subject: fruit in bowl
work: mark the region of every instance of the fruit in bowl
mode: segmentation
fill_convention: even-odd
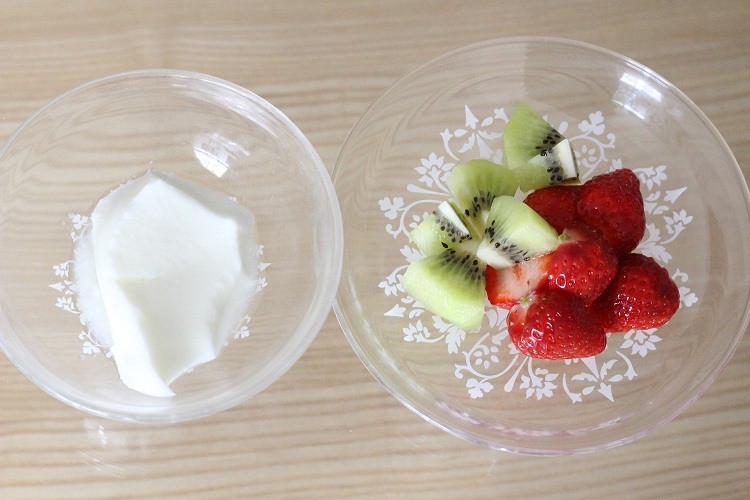
[[[446,182],[453,199],[445,202],[410,233],[410,238],[427,257],[410,264],[400,281],[406,291],[429,310],[467,331],[479,330],[484,316],[485,294],[492,304],[511,309],[507,317],[509,336],[519,352],[533,358],[546,359],[588,358],[605,350],[608,332],[620,332],[632,328],[656,328],[666,323],[679,308],[679,292],[669,273],[650,257],[632,253],[645,233],[645,210],[638,177],[629,169],[618,169],[577,185],[578,165],[568,140],[524,103],[509,118],[503,142],[508,168],[486,160],[474,160],[454,168]],[[522,202],[513,196],[519,190],[535,189]]]
[[[360,118],[343,146],[332,174],[342,207],[345,243],[342,280],[336,299],[335,313],[351,346],[374,377],[410,410],[455,436],[499,450],[540,455],[560,455],[600,450],[627,443],[669,422],[706,390],[729,360],[750,321],[750,217],[750,201],[743,176],[728,147],[706,116],[680,91],[652,70],[622,55],[577,42],[534,37],[498,39],[458,49],[422,65],[387,89]],[[470,333],[431,311],[405,291],[401,279],[409,265],[427,256],[408,235],[443,202],[456,203],[447,186],[452,171],[476,158],[488,159],[511,171],[507,147],[509,120],[519,99],[531,104],[572,145],[580,178],[524,193],[507,194],[526,202],[560,235],[567,231],[571,239],[582,185],[593,177],[626,167],[638,176],[646,214],[646,231],[635,250],[667,268],[680,293],[680,310],[662,327],[608,334],[606,350],[595,356],[562,361],[533,359],[520,353],[509,336],[506,317],[520,295],[532,296],[528,287],[548,278],[537,264],[554,256],[554,251],[531,260],[500,277],[517,285],[516,296],[505,308],[487,306],[491,279],[506,268],[484,267],[483,320],[480,330]],[[572,209],[544,211],[543,199],[532,205],[533,197],[555,198],[558,186]],[[436,254],[446,249],[438,243]]]

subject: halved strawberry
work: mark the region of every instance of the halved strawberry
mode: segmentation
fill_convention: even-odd
[[[561,359],[589,357],[599,353],[606,348],[606,334],[600,323],[589,312],[579,297],[560,290],[545,290],[530,295],[512,308],[507,318],[509,336],[519,352],[533,358],[542,359]]]
[[[609,241],[618,257],[633,251],[643,236],[645,229],[645,216],[642,196],[640,192],[640,183],[637,177],[630,169],[620,169],[612,172],[594,177],[582,186],[580,199],[577,205],[577,213],[580,220],[599,229]]]
[[[486,290],[489,301],[493,304],[506,309],[510,309],[524,297],[533,291],[546,287],[548,279],[548,267],[552,254],[546,254],[537,258],[505,268],[497,269],[488,266],[486,270]]]
[[[561,243],[551,255],[548,265],[548,278],[550,288],[559,288],[580,297],[587,304],[593,302],[607,287],[617,273],[618,265],[617,257],[606,239],[597,229],[578,222],[576,227],[566,229],[561,236]]]
[[[567,228],[572,227],[577,219],[577,204],[580,198],[581,190],[581,185],[555,185],[533,191],[525,198],[524,202],[532,208],[560,234]]]
[[[679,291],[666,269],[660,266],[653,258],[638,254],[629,254],[621,258],[617,274],[612,282],[599,299],[593,304],[592,308],[607,331],[621,332],[631,329],[645,329],[659,327],[666,323],[679,308]]]

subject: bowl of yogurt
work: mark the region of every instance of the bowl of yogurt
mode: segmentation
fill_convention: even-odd
[[[172,70],[144,70],[105,77],[73,89],[44,106],[17,129],[0,152],[0,346],[11,361],[42,390],[74,407],[105,418],[142,422],[175,422],[203,417],[235,405],[260,392],[284,374],[305,351],[329,313],[340,274],[343,242],[340,211],[330,178],[316,151],[298,128],[276,108],[248,90],[208,75]]]

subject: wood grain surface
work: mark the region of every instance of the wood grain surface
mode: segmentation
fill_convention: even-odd
[[[490,451],[446,434],[406,409],[380,386],[357,359],[331,313],[313,345],[284,377],[252,400],[208,419],[174,426],[141,427],[91,417],[62,404],[35,387],[0,354],[0,498],[177,497],[510,497],[747,498],[750,492],[750,338],[746,334],[733,359],[709,390],[673,422],[630,444],[599,453],[554,459],[541,459]],[[371,101],[401,74],[441,52],[486,39],[517,35],[547,35],[581,40],[623,53],[651,67],[684,91],[710,118],[729,143],[747,179],[750,168],[750,3],[746,1],[649,1],[512,2],[336,1],[314,2],[0,2],[0,139],[5,140],[37,107],[71,87],[106,74],[147,67],[171,67],[213,74],[250,89],[270,100],[300,126],[331,170],[347,133]]]

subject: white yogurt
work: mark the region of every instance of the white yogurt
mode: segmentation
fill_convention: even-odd
[[[179,376],[215,358],[233,330],[238,326],[257,287],[256,261],[257,247],[254,236],[254,219],[249,211],[224,195],[162,173],[152,171],[117,188],[98,202],[91,216],[92,226],[77,242],[74,252],[74,270],[78,306],[91,333],[110,349],[122,381],[129,388],[151,396],[166,397],[175,395],[168,386]]]

